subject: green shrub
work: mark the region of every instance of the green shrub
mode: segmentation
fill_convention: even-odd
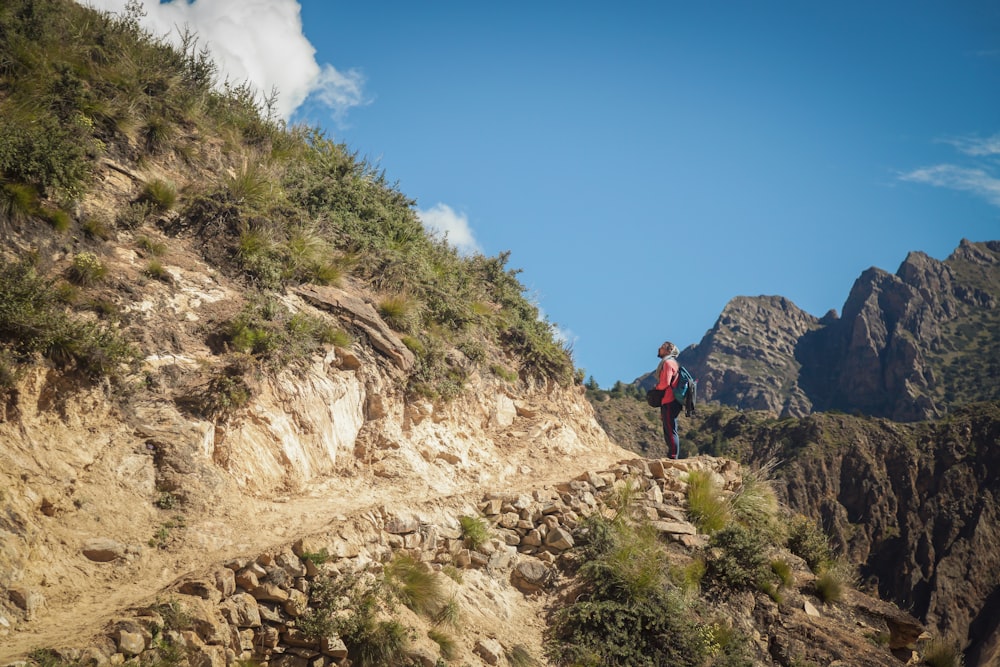
[[[669,586],[666,569],[666,549],[657,537],[658,533],[646,521],[634,524],[622,517],[612,521],[597,513],[587,517],[577,534],[580,538],[579,555],[584,562],[578,571],[582,589],[573,602],[556,613],[546,653],[550,660],[559,664],[588,665],[701,665],[710,655],[699,629],[698,614],[684,599],[683,595]]]
[[[83,664],[78,660],[70,660],[66,659],[58,652],[52,649],[44,648],[39,648],[31,651],[27,656],[28,660],[27,664],[39,667],[78,667]]]
[[[489,539],[490,535],[489,529],[485,521],[479,517],[467,516],[460,516],[459,521],[463,538],[468,546],[473,550],[477,549],[485,543]]]
[[[206,382],[194,391],[178,399],[178,405],[193,414],[206,418],[224,417],[248,405],[253,396],[253,392],[247,382],[246,375],[249,366],[245,358],[237,356],[221,367],[212,370]]]
[[[710,534],[722,529],[728,524],[730,507],[722,495],[722,490],[711,471],[707,470],[692,470],[688,475],[687,494],[688,512],[694,523],[702,532]]]
[[[765,590],[770,585],[773,576],[767,554],[768,545],[760,533],[734,523],[714,533],[709,542],[708,558],[706,564],[706,577],[711,581],[722,586],[738,590],[742,589]]]
[[[177,600],[170,599],[165,601],[159,602],[151,607],[151,610],[159,614],[162,619],[164,624],[163,629],[169,631],[182,631],[194,628],[195,623],[194,619]]]
[[[922,646],[922,662],[930,667],[962,667],[964,660],[959,642],[942,638],[932,639]]]
[[[341,637],[348,649],[348,656],[354,664],[373,667],[384,665],[403,664],[408,641],[408,630],[396,621],[379,618],[388,610],[389,595],[381,580],[354,574],[350,574],[335,578],[317,576],[310,591],[310,609],[296,621],[299,628],[308,636],[316,639],[336,633]]]
[[[67,271],[67,278],[76,285],[83,287],[91,286],[98,283],[106,276],[107,270],[105,266],[94,253],[87,252],[83,252],[74,256],[71,264]]]
[[[814,573],[818,573],[830,567],[835,561],[833,554],[826,536],[813,521],[802,515],[795,515],[789,523],[787,542],[787,546],[790,551],[803,559]]]
[[[493,364],[490,368],[494,375],[510,383],[514,383],[518,381],[519,377],[517,373],[499,364]]]
[[[546,644],[546,654],[554,663],[566,665],[584,665],[596,667],[607,665],[670,665],[674,667],[699,667],[708,656],[708,650],[700,633],[696,617],[678,594],[660,587],[641,599],[618,599],[605,595],[606,591],[595,591],[556,612],[552,629],[552,639]]]
[[[73,319],[59,303],[58,294],[52,283],[38,276],[31,260],[12,263],[0,263],[0,343],[6,342],[10,350],[20,356],[39,352],[55,363],[63,367],[75,365],[77,369],[94,377],[105,376],[118,380],[122,375],[123,366],[136,362],[137,353],[116,329],[98,323]],[[80,266],[89,267],[89,260],[84,260]]]
[[[310,552],[306,552],[302,553],[301,558],[303,561],[307,561],[317,566],[324,564],[329,560],[329,554],[325,548],[318,552],[314,553]]]
[[[264,225],[248,229],[241,233],[236,253],[240,267],[245,272],[263,287],[272,288],[280,285],[284,270],[284,262],[281,245],[276,239],[272,231]]]

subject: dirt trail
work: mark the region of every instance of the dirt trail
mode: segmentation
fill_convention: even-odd
[[[635,455],[615,447],[598,447],[568,458],[556,451],[532,451],[527,445],[505,453],[505,470],[485,483],[473,474],[457,475],[455,492],[436,494],[418,479],[407,480],[382,478],[366,472],[328,478],[322,483],[314,484],[303,494],[278,501],[243,497],[231,504],[214,508],[212,514],[189,518],[182,535],[165,550],[147,549],[134,564],[103,564],[107,577],[77,577],[71,590],[45,591],[46,605],[36,619],[19,625],[14,633],[0,639],[0,663],[5,664],[23,657],[36,648],[61,647],[83,647],[125,610],[154,604],[163,590],[182,579],[209,571],[235,557],[252,556],[289,544],[302,537],[336,528],[340,524],[369,521],[372,514],[456,514],[470,511],[487,492],[521,493],[565,482],[588,470],[602,470]],[[520,472],[526,464],[531,474]]]

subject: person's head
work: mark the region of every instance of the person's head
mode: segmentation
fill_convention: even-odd
[[[679,354],[679,350],[672,342],[666,341],[660,346],[658,352],[658,356],[661,358],[672,356],[676,356]]]

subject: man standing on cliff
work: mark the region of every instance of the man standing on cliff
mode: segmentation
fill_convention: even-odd
[[[664,391],[660,406],[660,413],[664,436],[669,459],[680,459],[679,437],[677,420],[683,406],[675,400],[673,389],[677,382],[679,371],[679,365],[677,361],[679,350],[673,343],[666,341],[659,347],[658,355],[661,360],[655,372],[657,380],[656,389]]]

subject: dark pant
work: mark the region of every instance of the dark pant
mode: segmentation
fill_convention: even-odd
[[[674,459],[680,458],[680,443],[678,429],[678,417],[682,409],[682,405],[674,400],[669,403],[660,405],[660,410],[664,436],[669,458]]]

